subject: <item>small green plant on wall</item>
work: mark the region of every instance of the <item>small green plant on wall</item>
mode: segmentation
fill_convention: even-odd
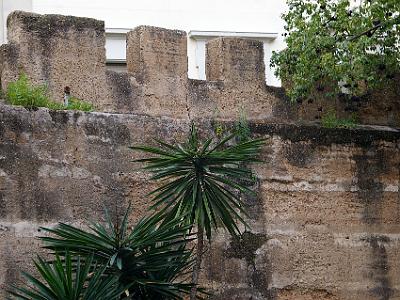
[[[249,125],[246,114],[243,109],[241,109],[239,117],[235,124],[235,130],[237,134],[237,140],[241,142],[245,142],[249,140],[251,136],[251,133]]]
[[[331,109],[332,110],[329,110],[322,116],[321,121],[323,127],[328,128],[354,128],[356,125],[356,115],[353,114],[350,118],[345,118],[341,119],[337,117],[335,110]]]
[[[222,137],[225,133],[226,135],[227,130],[226,126],[219,120],[220,114],[220,112],[218,108],[217,108],[213,111],[212,118],[212,127],[215,134],[218,138]]]
[[[23,106],[29,108],[45,107],[50,109],[59,110],[71,110],[92,111],[94,108],[92,104],[73,97],[70,98],[68,106],[65,107],[62,103],[58,103],[51,100],[48,94],[47,86],[41,85],[36,86],[31,83],[26,75],[27,74],[21,74],[18,79],[14,82],[10,83],[7,88],[5,95],[5,99],[8,104],[17,105]]]
[[[89,111],[93,111],[93,109],[94,109],[92,104],[88,102],[80,100],[80,99],[73,97],[72,96],[69,100],[69,102],[67,108],[69,110],[74,110]]]

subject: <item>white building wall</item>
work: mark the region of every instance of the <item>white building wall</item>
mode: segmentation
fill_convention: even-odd
[[[107,31],[114,31],[107,35],[107,57],[111,60],[119,60],[125,56],[125,49],[120,46],[124,44],[123,37],[123,32],[139,25],[150,25],[173,29],[178,29],[188,31],[210,31],[264,33],[276,33],[277,37],[273,40],[264,41],[266,58],[266,67],[267,83],[271,85],[279,85],[279,81],[271,74],[273,73],[269,68],[269,59],[271,51],[283,49],[284,43],[281,34],[283,30],[283,22],[280,17],[285,9],[285,0],[204,0],[200,1],[188,0],[98,0],[94,1],[70,0],[2,0],[6,2],[14,2],[16,6],[24,4],[26,10],[30,8],[24,2],[30,2],[32,12],[44,14],[59,14],[89,17],[104,20]],[[204,59],[204,40],[188,38],[189,77],[194,78],[204,79],[204,66],[198,66]]]
[[[8,14],[15,10],[20,10],[31,11],[32,9],[32,0],[0,0],[0,33],[0,42],[3,43],[6,41],[6,34],[7,36],[6,27],[6,22]]]

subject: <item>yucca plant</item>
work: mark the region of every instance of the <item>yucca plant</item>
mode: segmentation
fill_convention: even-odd
[[[197,256],[192,275],[193,287],[191,293],[191,299],[195,299],[197,292],[196,288],[203,254],[204,231],[208,240],[212,238],[212,229],[222,226],[233,235],[240,234],[238,223],[247,224],[242,216],[247,216],[240,195],[242,193],[254,193],[243,182],[253,181],[253,175],[250,169],[243,166],[248,163],[259,162],[257,156],[264,141],[263,139],[248,140],[232,144],[237,134],[235,133],[214,142],[212,138],[201,142],[196,128],[193,123],[187,143],[175,145],[158,140],[159,147],[143,146],[135,146],[130,148],[152,155],[150,157],[137,160],[146,164],[144,169],[153,173],[152,180],[160,181],[160,187],[150,193],[155,202],[152,208],[158,208],[166,223],[178,218],[184,220],[185,226],[189,226],[191,233],[193,226],[197,225]]]
[[[65,252],[62,259],[59,255],[55,255],[55,260],[51,262],[47,262],[40,257],[34,260],[34,264],[40,276],[40,279],[28,273],[22,273],[27,281],[27,286],[14,286],[10,292],[10,299],[19,300],[91,300],[119,300],[124,291],[128,288],[121,285],[117,276],[112,276],[105,274],[106,266],[100,265],[93,260],[93,256],[81,257],[73,257],[70,253]]]
[[[127,292],[132,299],[143,300],[183,299],[184,295],[189,293],[192,285],[184,281],[185,276],[190,269],[193,261],[191,251],[185,246],[193,239],[187,234],[189,226],[182,226],[181,220],[173,219],[160,226],[160,217],[158,213],[142,219],[130,230],[128,218],[131,209],[128,209],[120,223],[114,224],[107,213],[105,225],[98,223],[90,223],[88,231],[61,222],[56,228],[42,228],[53,235],[41,237],[46,248],[61,254],[66,253],[72,253],[76,255],[83,255],[92,254],[95,260],[107,267],[105,273],[118,277],[121,285],[130,287]]]

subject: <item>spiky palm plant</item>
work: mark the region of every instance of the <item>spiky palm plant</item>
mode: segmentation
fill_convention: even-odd
[[[48,262],[39,257],[33,262],[40,276],[40,279],[28,273],[22,273],[27,281],[27,286],[14,286],[10,292],[10,299],[19,300],[81,300],[119,300],[124,291],[127,287],[122,286],[119,281],[117,276],[110,276],[105,274],[106,266],[99,265],[93,260],[93,256],[83,257],[73,257],[68,252],[64,254],[63,260],[58,254],[53,262]]]
[[[243,166],[248,163],[259,162],[257,156],[264,141],[263,139],[248,140],[231,145],[237,135],[233,134],[214,142],[211,138],[203,142],[200,141],[196,127],[192,124],[190,135],[186,143],[175,145],[157,140],[161,147],[139,146],[130,147],[153,156],[137,160],[146,164],[144,169],[153,173],[152,180],[160,181],[161,186],[150,193],[155,201],[153,208],[159,208],[165,222],[178,218],[183,218],[186,225],[190,226],[190,232],[197,224],[197,256],[192,275],[193,287],[191,293],[191,299],[195,299],[199,273],[202,259],[204,232],[210,241],[212,234],[212,229],[221,226],[228,230],[231,234],[236,235],[240,233],[238,223],[246,224],[242,216],[246,214],[240,193],[254,193],[242,182],[254,179],[251,171]]]
[[[106,225],[99,223],[91,223],[88,231],[63,223],[54,228],[42,228],[53,235],[41,238],[47,248],[62,254],[66,251],[79,255],[93,254],[95,260],[107,267],[105,273],[117,276],[122,285],[129,285],[128,294],[133,299],[142,300],[183,299],[184,295],[189,293],[192,286],[190,283],[185,283],[182,279],[191,267],[193,261],[190,250],[185,245],[192,240],[188,233],[188,226],[181,226],[181,220],[175,219],[160,226],[159,213],[142,219],[130,230],[128,224],[129,208],[119,224],[114,224],[107,213]]]

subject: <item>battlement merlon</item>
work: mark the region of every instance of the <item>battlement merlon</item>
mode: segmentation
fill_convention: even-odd
[[[260,41],[247,39],[231,38],[217,38],[208,42],[206,46],[206,79],[212,81],[218,80],[229,84],[240,85],[256,85],[265,86],[265,73],[264,58],[263,43]]]
[[[106,58],[105,47],[105,35],[104,22],[89,18],[55,15],[43,15],[19,11],[15,11],[8,16],[7,24],[9,43],[2,52],[2,69],[1,80],[2,88],[5,89],[9,82],[15,81],[21,73],[25,73],[34,84],[45,84],[48,88],[51,97],[54,101],[63,102],[64,87],[69,86],[74,96],[91,102],[101,108],[106,100],[105,69]]]
[[[128,72],[138,79],[150,79],[156,77],[178,77],[182,79],[187,78],[188,63],[187,60],[187,35],[185,31],[167,29],[150,26],[140,26],[127,33],[126,54],[127,66]]]
[[[44,15],[21,11],[15,11],[10,13],[7,19],[7,36],[9,41],[14,42],[20,42],[20,33],[23,32],[29,33],[45,39],[50,39],[54,37],[58,37],[65,38],[66,33],[74,33],[72,34],[81,33],[88,34],[92,33],[96,36],[102,36],[105,32],[104,22],[96,19],[90,18],[59,15],[52,14]]]

